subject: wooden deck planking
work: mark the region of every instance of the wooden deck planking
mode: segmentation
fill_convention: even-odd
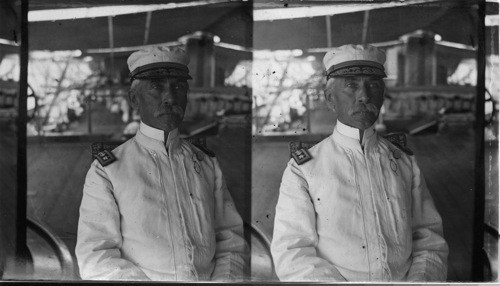
[[[34,217],[46,225],[54,232],[56,236],[63,240],[74,258],[74,249],[76,245],[76,238],[79,207],[81,200],[84,179],[91,162],[90,147],[90,143],[52,143],[32,144],[28,146],[28,156],[29,160],[28,171],[28,214]]]
[[[7,258],[13,256],[16,248],[17,232],[17,198],[16,194],[17,190],[17,171],[16,167],[17,163],[17,139],[13,131],[0,122],[0,177],[1,175],[0,184],[0,278],[2,275],[3,268]]]
[[[271,240],[272,238],[275,213],[275,209],[278,199],[281,180],[284,171],[290,158],[288,148],[288,142],[262,142],[255,138],[252,147],[252,223],[256,224],[265,234],[267,239]]]
[[[474,190],[474,155],[473,134],[467,131],[463,134],[450,134],[415,136],[410,139],[415,148],[415,152],[432,196],[433,196],[436,206],[442,217],[445,238],[450,246],[448,279],[452,281],[470,281],[471,271],[473,232]]]
[[[244,221],[250,222],[251,218],[251,190],[250,185],[251,181],[250,177],[251,169],[250,165],[251,163],[251,144],[250,127],[241,124],[223,128],[217,136],[213,136],[207,137],[207,147],[214,152],[226,181],[227,186],[238,210]]]
[[[67,218],[65,215],[67,208],[76,199],[82,199],[77,194],[81,193],[83,179],[80,172],[85,166],[82,165],[83,162],[90,162],[90,155],[86,158],[85,150],[90,148],[87,146],[83,147],[73,143],[55,143],[51,144],[44,144],[36,146],[29,146],[28,151],[29,157],[33,157],[30,161],[28,169],[28,195],[30,206],[33,215],[42,221],[52,221],[56,227],[61,227]],[[39,203],[42,200],[48,203]]]

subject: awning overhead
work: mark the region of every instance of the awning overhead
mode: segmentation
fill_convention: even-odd
[[[54,0],[30,0],[30,11],[51,9],[93,7],[116,5],[128,5],[182,3],[205,3],[203,5],[181,8],[159,10],[152,12],[147,44],[165,43],[177,41],[179,37],[198,31],[204,31],[219,36],[222,42],[256,50],[267,49],[271,50],[325,48],[329,45],[327,38],[326,16],[268,21],[253,21],[253,9],[278,9],[286,4],[290,7],[318,6],[318,2],[325,7],[342,1],[299,1],[276,1],[275,5],[269,5],[267,1],[217,3],[223,0],[207,0],[199,2],[178,0],[169,2],[149,0],[130,1],[118,0],[101,1],[97,0]],[[366,14],[368,14],[368,27],[366,34],[366,43],[378,43],[396,40],[401,36],[419,29],[431,31],[440,35],[442,40],[476,47],[477,32],[476,25],[476,1],[440,1],[408,0],[404,3],[426,2],[420,4],[378,9],[334,15],[330,17],[331,45],[336,46],[349,43],[362,43],[363,28]],[[110,49],[110,42],[108,17],[52,21],[30,22],[30,50],[67,50],[78,49],[84,52],[90,49]],[[116,16],[112,17],[114,48],[143,45],[146,31],[147,13],[137,13]],[[487,45],[487,53],[498,53],[498,26],[489,26],[487,30],[487,39],[492,39]],[[0,38],[11,40],[15,37],[8,23],[0,26]],[[498,3],[487,2],[487,14],[498,14]],[[2,16],[10,5],[15,7],[16,0],[7,0],[1,4]],[[12,14],[4,18],[11,22],[16,21]],[[385,4],[393,2],[400,5],[401,1],[384,1]]]
[[[226,4],[216,4],[185,8],[161,10],[152,13],[148,40],[147,44],[163,43],[177,41],[179,37],[199,31],[209,32],[220,37],[222,42],[246,47],[251,46],[252,19],[251,10],[246,3],[228,3]],[[89,49],[110,48],[108,17],[98,17],[100,18],[55,21],[29,22],[30,50],[64,50],[79,49],[83,51]],[[116,16],[112,18],[113,28],[114,47],[125,47],[142,45],[144,41],[147,13],[139,13]]]
[[[20,19],[19,15],[20,11],[20,7],[14,5],[14,0],[7,0],[5,1],[0,1],[0,37],[0,45],[5,44],[14,44],[20,40],[20,29],[19,25]]]
[[[29,7],[30,11],[37,10],[56,9],[79,8],[99,7],[104,6],[112,6],[135,5],[146,5],[157,4],[180,3],[206,3],[223,2],[226,0],[131,0],[64,0],[29,0]]]
[[[458,2],[432,3],[425,5],[418,5],[369,10],[368,15],[368,27],[366,37],[366,43],[376,43],[394,40],[405,34],[413,32],[419,29],[430,31],[441,35],[442,40],[466,45],[475,46],[477,37],[476,18],[477,13],[472,5],[463,5]],[[254,48],[275,50],[288,49],[304,49],[328,47],[326,16],[316,16],[318,17],[267,21],[255,21],[254,26]],[[362,43],[362,35],[365,11],[335,15],[330,17],[331,39],[331,46],[337,46],[350,43],[355,44]],[[498,26],[490,28],[496,29],[496,50],[498,50]]]

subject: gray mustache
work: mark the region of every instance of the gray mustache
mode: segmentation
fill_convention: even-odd
[[[372,113],[377,114],[379,113],[379,109],[373,104],[370,103],[366,104],[360,105],[354,108],[353,109],[351,113],[353,114],[356,113],[364,112],[368,112]]]
[[[170,105],[166,103],[162,103],[154,112],[154,116],[157,117],[168,114],[176,114],[183,115],[181,114],[185,111],[178,105]]]

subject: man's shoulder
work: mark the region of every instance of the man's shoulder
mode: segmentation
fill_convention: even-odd
[[[330,136],[328,136],[320,141],[314,142],[315,141],[298,142],[294,142],[298,144],[291,150],[291,155],[293,160],[299,165],[309,165],[314,164],[314,162],[321,158],[324,151],[324,147],[331,143]]]
[[[216,155],[212,150],[207,147],[205,139],[182,139],[182,141],[188,148],[192,153],[196,154],[196,156],[207,156],[211,158],[215,158],[217,156]]]
[[[395,147],[409,156],[413,156],[414,154],[412,150],[408,147],[406,134],[402,132],[395,132],[397,133],[392,133],[384,135],[378,137],[382,138],[382,142],[384,142],[389,145]]]
[[[198,165],[203,168],[207,168],[212,170],[216,169],[218,165],[216,155],[213,151],[206,146],[206,142],[204,140],[200,141],[194,140],[182,139],[182,144],[183,152],[185,159],[191,161],[196,165]]]
[[[115,166],[117,161],[133,154],[130,149],[133,148],[135,138],[134,137],[124,142],[113,141],[111,142],[98,142],[92,144],[92,151],[93,157],[99,164],[102,167]]]

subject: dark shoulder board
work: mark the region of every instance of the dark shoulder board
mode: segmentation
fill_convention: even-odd
[[[291,154],[293,158],[299,166],[300,165],[301,165],[312,159],[312,157],[308,151],[307,149],[301,148]]]
[[[215,157],[215,153],[207,148],[207,147],[203,145],[196,142],[192,142],[190,143],[199,149],[204,153],[210,157]]]
[[[110,165],[112,163],[117,160],[117,159],[111,151],[107,150],[103,150],[96,154],[95,157],[103,167]]]
[[[410,156],[414,154],[412,150],[407,147],[407,141],[405,133],[400,132],[402,133],[393,133],[382,136],[386,139],[399,149],[403,151],[405,153]]]

